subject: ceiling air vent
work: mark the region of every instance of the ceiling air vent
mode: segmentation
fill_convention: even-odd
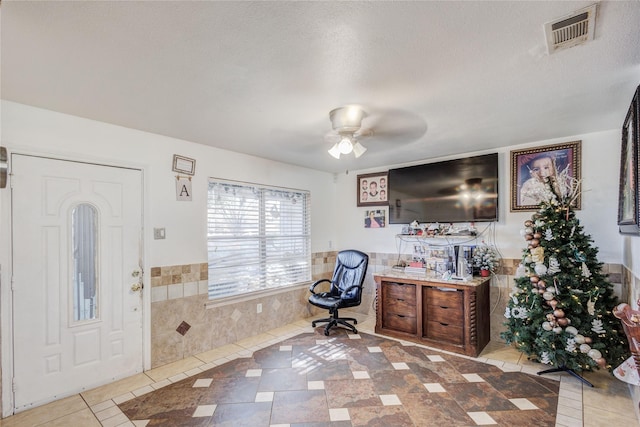
[[[593,39],[595,27],[596,9],[596,3],[586,8],[580,10],[544,25],[547,43],[548,54],[550,54],[560,50],[572,47],[586,42]]]

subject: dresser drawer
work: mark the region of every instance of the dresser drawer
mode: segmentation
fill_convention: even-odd
[[[432,321],[442,323],[463,327],[464,321],[464,314],[462,308],[452,307],[446,307],[430,305],[423,308],[424,316],[428,321]]]
[[[426,305],[437,306],[450,309],[457,309],[461,314],[463,310],[463,291],[451,288],[443,288],[441,289],[433,287],[424,289],[425,293],[424,302]]]
[[[463,331],[462,327],[444,322],[428,321],[425,324],[424,333],[425,337],[434,340],[451,343],[451,344],[462,345],[464,341]]]
[[[417,318],[414,316],[412,317],[401,314],[384,313],[383,318],[383,328],[413,334],[417,334]]]
[[[395,299],[402,300],[410,304],[415,305],[416,301],[416,286],[412,284],[406,284],[390,282],[383,282],[382,287],[383,299]]]
[[[384,298],[384,312],[386,313],[403,315],[409,317],[416,317],[416,307],[415,302],[408,302],[401,298],[389,297]]]

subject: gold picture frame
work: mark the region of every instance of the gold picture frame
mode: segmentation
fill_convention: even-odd
[[[555,176],[557,182],[563,187],[581,179],[581,141],[570,142],[519,150],[511,150],[511,211],[534,211],[538,209],[542,198],[540,197],[544,187],[543,179],[547,176]],[[581,209],[581,195],[579,194],[573,202],[573,208],[577,210]]]

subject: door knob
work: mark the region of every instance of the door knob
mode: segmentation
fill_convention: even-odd
[[[137,278],[137,282],[132,284],[131,287],[131,291],[134,292],[139,292],[142,290],[143,286],[143,273],[142,269],[135,269],[131,274],[132,277]]]

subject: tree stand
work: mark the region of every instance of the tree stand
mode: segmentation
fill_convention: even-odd
[[[546,370],[538,372],[539,373],[536,374],[541,375],[549,373],[562,372],[566,372],[583,382],[585,384],[591,387],[595,387],[590,382],[583,377],[578,374],[574,371],[564,366],[560,366],[561,367]]]

